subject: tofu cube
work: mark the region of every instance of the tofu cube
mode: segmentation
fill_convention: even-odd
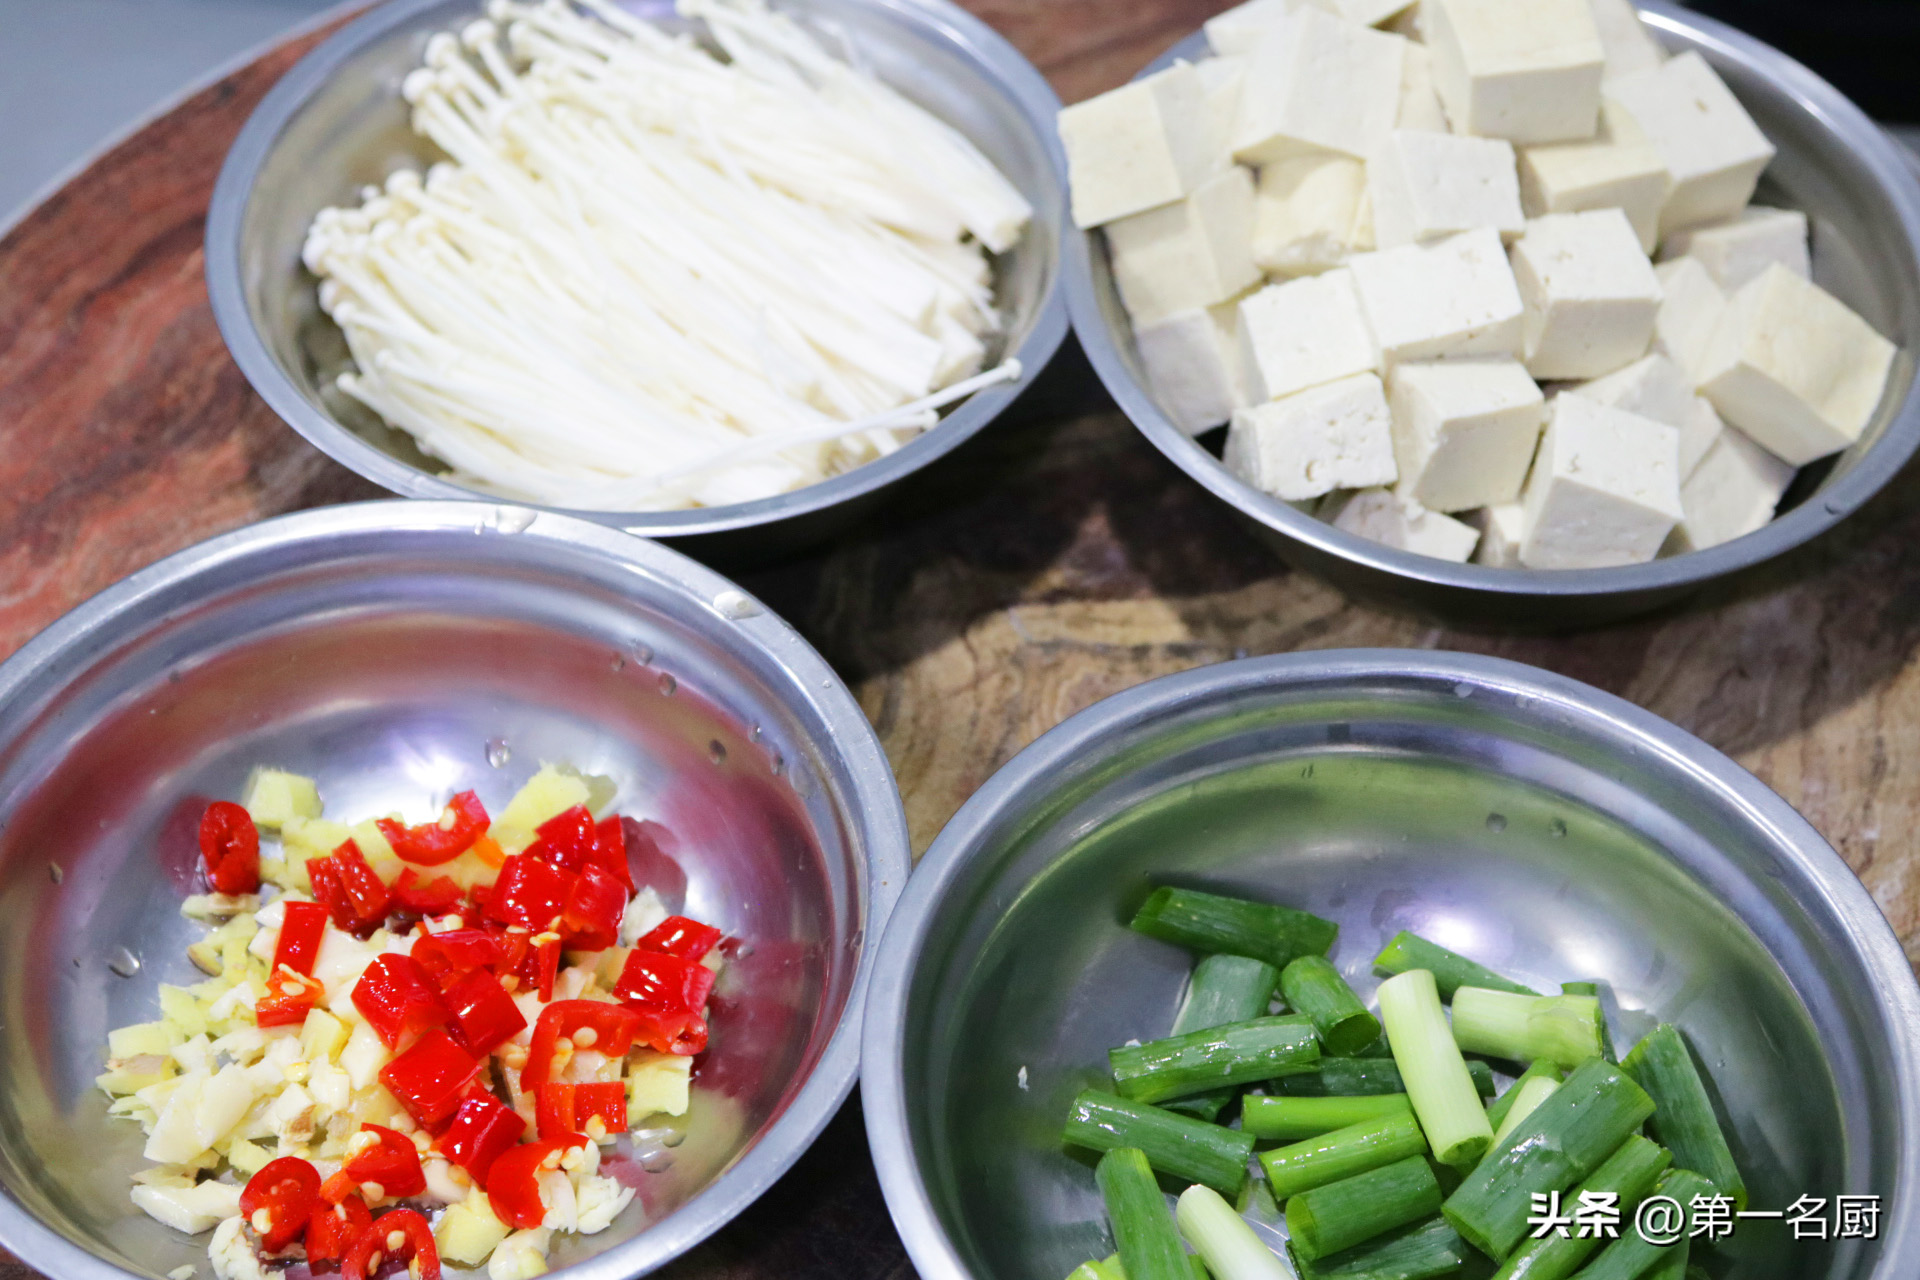
[[[1368,323],[1386,363],[1470,356],[1515,356],[1523,341],[1523,304],[1498,231],[1486,228],[1421,245],[1412,245],[1356,256],[1349,261]]]
[[[1089,228],[1182,199],[1196,189],[1214,169],[1210,152],[1206,97],[1201,78],[1192,64],[1182,64],[1061,110],[1057,126],[1068,160],[1073,218],[1078,227]]]
[[[1490,567],[1522,567],[1519,554],[1524,531],[1525,509],[1521,503],[1515,502],[1479,509],[1463,517],[1463,521],[1480,532],[1480,538],[1473,562]]]
[[[1337,528],[1389,547],[1464,564],[1471,556],[1481,536],[1472,526],[1425,508],[1405,496],[1384,488],[1370,488],[1351,494],[1321,515]]]
[[[1680,470],[1683,486],[1697,469],[1701,461],[1722,436],[1733,429],[1727,427],[1710,402],[1703,397],[1693,396],[1686,421],[1680,426]]]
[[[1410,41],[1405,48],[1400,102],[1396,122],[1398,129],[1446,133],[1450,129],[1434,82],[1432,55],[1424,45]]]
[[[1427,42],[1433,54],[1436,84],[1450,121],[1457,132],[1527,144],[1590,138],[1596,130],[1605,53],[1587,0],[1427,0],[1422,9]]]
[[[1554,214],[1531,220],[1512,252],[1513,271],[1525,306],[1525,361],[1530,372],[1539,379],[1580,379],[1597,377],[1620,368],[1641,356],[1647,349],[1662,296],[1659,283],[1633,229],[1622,212],[1614,209],[1570,214]]]
[[[1622,107],[1663,159],[1675,183],[1661,214],[1661,236],[1686,227],[1733,217],[1750,201],[1759,177],[1776,152],[1737,99],[1699,53],[1691,51],[1653,68],[1607,82],[1606,95]]]
[[[1683,483],[1681,491],[1683,518],[1669,539],[1666,550],[1670,554],[1708,548],[1754,532],[1770,521],[1796,470],[1736,430],[1727,430],[1706,454],[1691,477]]]
[[[1703,380],[1704,362],[1708,347],[1727,304],[1727,296],[1699,260],[1685,257],[1657,265],[1654,272],[1662,287],[1663,299],[1656,317],[1652,351],[1670,358],[1684,370],[1695,387]]]
[[[1397,477],[1388,410],[1383,384],[1377,375],[1366,372],[1233,413],[1223,460],[1227,470],[1256,489],[1291,502],[1302,502],[1342,489],[1392,485]]]
[[[1881,399],[1897,348],[1830,293],[1775,263],[1732,296],[1709,344],[1701,390],[1725,420],[1795,467],[1849,446],[1862,435]]]
[[[1516,501],[1521,491],[1546,418],[1545,397],[1521,365],[1511,360],[1402,363],[1387,378],[1400,493],[1433,511],[1452,512]]]
[[[1221,56],[1202,60],[1196,64],[1206,101],[1209,133],[1208,150],[1215,169],[1223,169],[1233,165],[1232,138],[1237,119],[1247,60],[1244,56]]]
[[[1254,210],[1253,178],[1248,171],[1235,167],[1214,173],[1187,199],[1105,225],[1115,282],[1132,319],[1137,323],[1154,321],[1181,310],[1223,302],[1258,283],[1261,277],[1251,253]]]
[[[1577,394],[1603,405],[1633,413],[1682,429],[1691,413],[1695,398],[1691,382],[1681,368],[1668,358],[1656,354],[1647,356],[1613,373],[1569,388],[1566,394]]]
[[[1560,395],[1553,400],[1550,420],[1526,488],[1520,561],[1531,569],[1568,569],[1612,567],[1651,561],[1682,516],[1678,475],[1678,432],[1666,424],[1599,404],[1577,395]]]
[[[1658,67],[1666,60],[1666,54],[1640,17],[1633,0],[1588,0],[1605,56],[1604,79],[1611,79]]]
[[[1519,153],[1519,177],[1523,210],[1530,217],[1613,208],[1621,209],[1635,230],[1643,250],[1651,254],[1658,241],[1659,217],[1673,183],[1664,161],[1623,110],[1610,101],[1603,106],[1601,129],[1593,140],[1523,147]]]
[[[1414,6],[1416,0],[1305,0],[1317,7],[1362,26],[1376,26],[1387,22]]]
[[[1246,399],[1238,375],[1238,304],[1230,302],[1207,308],[1191,308],[1134,328],[1135,344],[1161,408],[1187,435],[1197,435],[1228,420]]]
[[[1729,220],[1673,233],[1662,247],[1663,261],[1689,257],[1699,262],[1723,291],[1734,292],[1764,271],[1767,266],[1775,262],[1803,278],[1810,278],[1811,268],[1807,217],[1802,211],[1751,206]]]
[[[1269,28],[1281,22],[1300,4],[1302,0],[1247,0],[1247,2],[1226,10],[1207,20],[1203,27],[1209,46],[1217,56],[1241,55],[1250,53],[1261,37]]]
[[[1368,160],[1367,169],[1377,246],[1386,249],[1489,226],[1511,239],[1525,228],[1513,147],[1505,141],[1396,129]]]
[[[1256,404],[1360,373],[1379,371],[1380,359],[1364,317],[1350,271],[1342,268],[1268,287],[1241,302],[1239,310],[1240,366],[1250,402]]]
[[[1407,41],[1402,37],[1345,22],[1317,8],[1304,7],[1264,33],[1250,55],[1235,138],[1235,157],[1244,164],[1265,165],[1296,155],[1330,152],[1364,158],[1380,146],[1397,121]]]
[[[1362,212],[1367,183],[1366,164],[1349,157],[1326,154],[1292,158],[1261,168],[1256,191],[1253,255],[1256,264],[1269,275],[1290,276],[1317,273],[1338,265],[1364,247]]]

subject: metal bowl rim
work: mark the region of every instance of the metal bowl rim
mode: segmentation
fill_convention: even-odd
[[[1160,452],[1215,496],[1251,519],[1322,554],[1378,573],[1438,588],[1546,600],[1614,597],[1692,589],[1790,552],[1825,533],[1876,496],[1920,450],[1920,376],[1916,376],[1883,435],[1848,471],[1760,530],[1717,546],[1643,564],[1600,569],[1540,570],[1461,564],[1391,548],[1336,528],[1244,484],[1165,415],[1149,389],[1129,373],[1119,352],[1132,339],[1108,328],[1094,294],[1091,235],[1069,225],[1062,236],[1067,294],[1075,334],[1104,384],[1130,421]],[[1636,0],[1649,22],[1762,72],[1808,114],[1830,121],[1877,180],[1895,209],[1916,261],[1920,261],[1920,181],[1913,158],[1842,93],[1796,60],[1727,24],[1681,9],[1665,0]],[[1141,74],[1156,70],[1191,51],[1198,32],[1175,44]]]
[[[389,0],[341,28],[300,59],[261,100],[229,148],[210,201],[204,240],[205,278],[215,321],[229,352],[249,383],[280,419],[318,449],[351,470],[400,497],[508,504],[570,516],[649,537],[677,537],[745,529],[807,515],[874,492],[933,463],[985,428],[1037,378],[1064,340],[1070,326],[1064,261],[1056,260],[1029,333],[1012,355],[1022,365],[1018,379],[975,392],[928,430],[890,454],[802,489],[740,504],[659,512],[600,511],[546,506],[464,487],[399,461],[310,404],[272,355],[252,318],[241,276],[240,241],[245,212],[264,164],[286,127],[336,71],[368,44],[445,0]],[[1053,124],[1061,101],[1035,67],[992,28],[948,0],[865,0],[872,8],[910,15],[957,45],[1015,106],[1048,159],[1052,182],[1065,209],[1066,159]],[[1063,217],[1053,229],[1056,244],[1065,247],[1070,229]]]
[[[625,1280],[657,1269],[689,1250],[734,1219],[788,1170],[837,1112],[857,1079],[864,998],[878,954],[873,941],[892,912],[912,864],[904,808],[878,737],[846,686],[813,647],[788,623],[719,574],[665,546],[593,522],[543,513],[520,533],[498,535],[496,542],[549,543],[627,570],[679,595],[690,612],[702,610],[738,633],[746,646],[793,680],[795,692],[828,729],[821,747],[839,755],[849,778],[847,821],[866,846],[867,891],[859,958],[841,1016],[806,1081],[771,1126],[705,1189],[624,1243],[566,1269],[583,1280]],[[384,500],[326,507],[279,516],[208,539],[129,576],[77,606],[0,664],[0,706],[103,630],[138,615],[143,604],[231,566],[337,540],[375,540],[387,545],[410,534],[473,533],[487,507],[474,503]],[[39,1271],[76,1280],[134,1280],[135,1275],[99,1257],[42,1222],[9,1194],[0,1194],[0,1244]],[[724,592],[737,592],[760,610],[744,619],[722,614],[713,602]],[[491,504],[508,512],[525,512],[511,504]]]
[[[1393,680],[1528,699],[1577,734],[1603,728],[1628,736],[1650,757],[1690,774],[1698,785],[1733,803],[1754,826],[1765,832],[1783,869],[1794,872],[1850,935],[1855,956],[1875,981],[1875,1005],[1889,1027],[1920,1028],[1920,986],[1889,923],[1843,860],[1801,814],[1742,766],[1691,733],[1623,699],[1576,680],[1511,660],[1465,653],[1371,648],[1281,654],[1217,664],[1157,678],[1106,698],[1070,717],[1015,755],[964,803],[923,856],[880,942],[863,1035],[862,1099],[870,1148],[889,1211],[917,1270],[929,1280],[969,1280],[973,1276],[941,1223],[915,1158],[903,1075],[908,996],[929,932],[952,888],[985,848],[982,842],[997,822],[1071,767],[1097,757],[1122,731],[1196,707],[1292,686]],[[1920,1032],[1890,1037],[1903,1147],[1897,1154],[1897,1202],[1884,1208],[1883,1259],[1920,1255]]]

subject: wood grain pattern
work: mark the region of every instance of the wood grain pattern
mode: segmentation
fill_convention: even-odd
[[[1920,875],[1909,839],[1920,798],[1920,511],[1911,475],[1837,534],[1755,579],[1666,615],[1576,638],[1523,639],[1449,631],[1351,604],[1322,582],[1287,570],[1128,427],[1072,345],[1003,423],[912,484],[885,517],[797,561],[744,574],[743,582],[796,622],[854,686],[900,776],[917,850],[990,773],[1041,732],[1101,697],[1153,676],[1251,654],[1352,645],[1446,647],[1513,657],[1589,681],[1664,715],[1732,754],[1803,810],[1865,879],[1914,958],[1920,961]],[[131,571],[209,535],[283,510],[380,495],[303,443],[253,395],[219,343],[201,280],[201,223],[220,160],[249,110],[312,40],[293,42],[192,98],[122,143],[0,240],[0,655],[10,652],[68,608]],[[687,1280],[910,1275],[867,1162],[857,1106],[851,1103],[791,1175],[737,1223],[670,1269]],[[1069,101],[1121,82],[1222,4],[1211,0],[969,0],[1041,66]],[[0,1280],[36,1274],[0,1255]]]

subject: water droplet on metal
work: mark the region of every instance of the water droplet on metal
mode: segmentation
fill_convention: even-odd
[[[646,1172],[663,1172],[672,1167],[675,1162],[675,1157],[671,1151],[663,1149],[646,1153],[640,1157],[638,1162]]]
[[[1556,839],[1565,838],[1568,833],[1567,823],[1562,819],[1556,817],[1549,821],[1547,829],[1549,836]]]
[[[683,1144],[687,1135],[685,1131],[677,1129],[673,1129],[664,1134],[661,1139],[662,1146],[670,1149],[676,1148]]]
[[[650,665],[654,657],[654,651],[648,644],[638,643],[633,646],[631,651],[635,661],[642,666]]]
[[[713,599],[713,606],[722,616],[731,620],[741,620],[759,615],[764,610],[757,602],[738,590],[729,589],[721,592]]]
[[[134,978],[141,970],[142,964],[139,958],[123,946],[116,949],[109,957],[108,964],[109,971],[122,978]]]
[[[1488,830],[1496,833],[1504,831],[1507,826],[1507,818],[1502,814],[1495,812],[1488,815],[1485,824]]]
[[[677,689],[677,681],[671,674],[662,672],[657,682],[661,693],[665,696],[673,696]]]
[[[510,744],[503,738],[495,738],[487,741],[485,745],[485,757],[488,764],[497,769],[505,766],[513,759]]]
[[[48,863],[48,872],[50,880],[56,885],[64,883],[64,870],[58,863]]]
[[[784,757],[780,752],[775,752],[772,757],[771,762],[771,772],[776,776],[781,775],[785,769],[785,762]]]
[[[727,750],[724,744],[716,739],[710,741],[708,745],[708,753],[710,761],[717,766],[725,764],[728,756]]]
[[[511,535],[523,532],[537,519],[538,513],[528,508],[512,506],[499,506],[490,511],[477,528],[478,532]]]
[[[751,727],[750,734],[750,741],[757,743],[761,742],[764,736],[764,730],[761,725],[756,724]]]
[[[626,658],[622,655],[615,655],[612,659],[610,665],[613,672],[618,673],[624,670],[627,664]]]
[[[1473,692],[1472,686],[1463,682],[1455,684],[1453,691],[1455,696],[1462,699],[1470,697]]]

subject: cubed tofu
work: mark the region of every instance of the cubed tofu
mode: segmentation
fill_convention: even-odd
[[[1341,530],[1390,547],[1463,564],[1471,557],[1480,535],[1472,526],[1425,508],[1408,497],[1384,488],[1369,488],[1345,496],[1321,517]]]
[[[1519,555],[1525,523],[1525,508],[1520,502],[1515,502],[1476,510],[1461,518],[1481,534],[1474,558],[1475,563],[1491,567],[1522,567]]]
[[[1641,357],[1649,345],[1663,292],[1630,223],[1618,208],[1569,214],[1554,214],[1531,220],[1512,250],[1513,271],[1525,306],[1525,364],[1538,379],[1586,379],[1612,372]]]
[[[1605,61],[1604,78],[1610,79],[1658,67],[1666,60],[1665,52],[1640,17],[1633,0],[1589,0],[1596,28],[1604,51]]]
[[[1337,490],[1391,485],[1397,479],[1388,408],[1380,377],[1366,372],[1234,413],[1223,458],[1228,470],[1253,488],[1293,503],[1309,500]]]
[[[1261,274],[1252,257],[1254,194],[1252,174],[1238,166],[1215,173],[1189,196],[1172,204],[1108,223],[1103,229],[1110,246],[1113,275],[1122,299],[1135,324],[1152,321],[1192,307],[1203,307],[1226,301],[1260,282]]]
[[[1354,256],[1349,262],[1370,328],[1387,364],[1452,357],[1519,355],[1523,341],[1523,303],[1499,233],[1489,227],[1421,245],[1412,245]]]
[[[1698,52],[1689,52],[1653,68],[1607,82],[1606,95],[1621,106],[1663,158],[1674,184],[1661,214],[1660,229],[1663,237],[1678,229],[1732,217],[1750,201],[1759,177],[1776,151],[1736,98]]]
[[[1250,53],[1266,30],[1280,22],[1300,4],[1302,0],[1247,0],[1247,2],[1226,10],[1207,20],[1203,28],[1209,45],[1217,56],[1230,56]]]
[[[1305,0],[1309,3],[1359,25],[1374,26],[1386,23],[1415,5],[1415,0]]]
[[[1790,464],[1800,466],[1848,446],[1860,437],[1881,400],[1896,348],[1836,297],[1776,263],[1732,296],[1709,344],[1701,390],[1726,421]]]
[[[1675,232],[1662,246],[1662,261],[1689,257],[1699,262],[1723,291],[1734,292],[1760,274],[1775,262],[1805,279],[1811,277],[1811,268],[1807,216],[1798,210],[1750,206],[1730,220]]]
[[[1682,429],[1691,413],[1695,398],[1690,380],[1678,365],[1665,356],[1654,353],[1603,377],[1572,386],[1566,393],[1580,395],[1603,405],[1633,413]]]
[[[1703,397],[1695,395],[1692,399],[1686,419],[1680,426],[1680,472],[1683,485],[1692,475],[1704,457],[1726,432],[1730,431],[1710,402]]]
[[[1068,159],[1072,208],[1075,225],[1087,229],[1178,200],[1193,192],[1215,168],[1209,145],[1208,109],[1203,81],[1192,64],[1181,64],[1061,110],[1057,126]]]
[[[1518,236],[1525,226],[1513,147],[1505,141],[1396,129],[1366,163],[1377,245],[1383,250],[1490,226],[1507,238]]]
[[[1367,181],[1365,163],[1350,157],[1326,154],[1296,157],[1261,168],[1256,189],[1253,254],[1256,265],[1270,275],[1289,276],[1312,274],[1334,267],[1371,244],[1363,244],[1362,213]]]
[[[1603,105],[1601,129],[1593,140],[1530,146],[1519,149],[1519,172],[1522,206],[1528,217],[1611,208],[1620,208],[1633,226],[1644,251],[1651,253],[1657,244],[1660,215],[1673,182],[1660,153],[1645,138],[1624,110],[1611,101]]]
[[[1234,409],[1247,401],[1238,378],[1238,303],[1230,302],[1210,308],[1191,308],[1134,328],[1136,346],[1160,406],[1182,431],[1194,436],[1228,421]]]
[[[1409,42],[1405,49],[1400,103],[1395,125],[1399,129],[1446,133],[1450,129],[1433,78],[1432,54],[1424,45]]]
[[[1395,126],[1398,114],[1407,41],[1402,37],[1345,22],[1317,8],[1304,7],[1264,33],[1249,56],[1234,147],[1238,161],[1263,166],[1296,155],[1331,152],[1363,158],[1372,153]]]
[[[1239,303],[1240,368],[1250,403],[1256,404],[1280,398],[1311,387],[1379,369],[1379,355],[1361,309],[1351,271],[1342,268],[1269,286]]]
[[[1527,144],[1590,138],[1596,130],[1605,55],[1587,0],[1426,0],[1422,10],[1427,43],[1433,54],[1436,85],[1453,128],[1457,132]]]
[[[1453,512],[1516,501],[1526,478],[1545,419],[1545,401],[1536,383],[1516,361],[1508,360],[1401,363],[1387,378],[1400,492],[1432,511]]]
[[[1656,317],[1652,351],[1670,358],[1684,370],[1696,388],[1703,379],[1705,356],[1728,299],[1704,266],[1693,258],[1680,258],[1657,265],[1654,271],[1664,294]]]
[[[1670,537],[1666,550],[1670,555],[1707,548],[1750,534],[1769,523],[1796,470],[1738,431],[1729,429],[1710,448],[1681,489],[1683,518]]]
[[[1642,563],[1653,559],[1682,515],[1678,475],[1678,433],[1673,427],[1573,395],[1560,395],[1552,402],[1550,419],[1523,498],[1525,514],[1520,552],[1521,564],[1536,569],[1600,568]]]
[[[1236,126],[1247,58],[1237,55],[1204,59],[1195,65],[1202,83],[1207,106],[1209,136],[1208,149],[1212,165],[1219,170],[1235,164],[1232,155],[1233,132]]]

